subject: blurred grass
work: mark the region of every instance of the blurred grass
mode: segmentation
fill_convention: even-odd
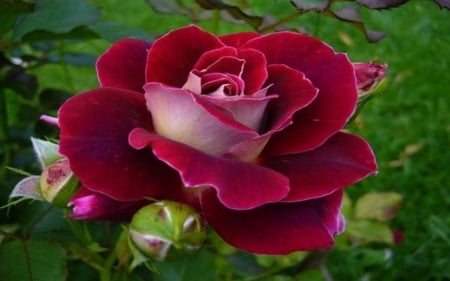
[[[389,262],[368,267],[362,261],[363,251],[336,250],[331,253],[328,264],[335,280],[357,280],[370,275],[370,280],[450,280],[450,220],[449,216],[450,204],[449,176],[450,158],[450,123],[449,119],[450,65],[450,12],[441,10],[430,1],[416,0],[396,9],[381,11],[362,10],[364,19],[370,29],[388,31],[388,37],[376,44],[367,43],[363,35],[354,28],[344,23],[318,15],[306,15],[291,23],[292,26],[304,26],[308,32],[333,46],[338,51],[348,53],[352,61],[378,60],[389,65],[388,74],[390,81],[385,91],[369,103],[362,112],[355,132],[365,137],[372,145],[376,153],[380,167],[378,176],[370,178],[347,190],[353,199],[366,192],[387,190],[399,192],[405,198],[403,206],[392,224],[394,228],[402,231],[406,234],[403,242],[393,248],[393,255]],[[130,1],[125,5],[118,0],[98,1],[92,1],[101,7],[104,19],[120,21],[129,27],[137,27],[147,29],[150,38],[176,27],[190,23],[185,17],[157,14],[142,1]],[[95,87],[97,83],[93,66],[82,67],[49,65],[36,70],[42,88],[49,87],[66,89],[74,93]],[[256,12],[268,11],[281,17],[293,11],[288,1],[250,1]],[[98,55],[110,45],[101,39],[61,46],[68,49],[81,50]],[[250,30],[249,26],[241,26],[217,23],[200,23],[204,28],[219,33],[241,30]]]

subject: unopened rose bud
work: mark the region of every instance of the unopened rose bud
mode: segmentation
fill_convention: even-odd
[[[41,193],[44,199],[54,205],[64,207],[76,190],[78,184],[76,179],[73,174],[69,166],[68,160],[66,158],[58,160],[44,169],[41,175],[40,180]]]
[[[149,258],[153,258],[157,260],[163,260],[168,256],[170,251],[174,248],[179,251],[184,252],[189,252],[198,248],[203,244],[206,234],[204,224],[200,216],[197,211],[188,205],[176,202],[168,201],[162,201],[145,206],[140,209],[133,217],[130,225],[129,236],[130,234],[131,247],[135,247],[140,253]]]
[[[364,95],[371,92],[385,77],[387,68],[387,64],[380,64],[373,62],[367,62],[363,63],[353,63],[357,80],[357,85],[359,96]]]

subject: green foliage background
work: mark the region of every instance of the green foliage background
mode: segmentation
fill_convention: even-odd
[[[352,200],[369,191],[394,191],[404,195],[404,204],[391,224],[392,228],[402,231],[405,239],[389,249],[382,245],[350,248],[337,248],[329,253],[326,263],[333,280],[450,280],[450,188],[449,184],[450,150],[450,35],[450,14],[430,1],[412,0],[400,7],[390,10],[378,11],[360,8],[365,24],[372,29],[387,31],[387,37],[378,43],[368,43],[363,34],[350,25],[318,14],[306,14],[286,24],[291,27],[302,27],[309,33],[328,43],[340,52],[347,52],[353,62],[375,60],[389,64],[389,82],[385,90],[366,105],[352,130],[364,136],[375,149],[380,168],[379,175],[347,189]],[[153,11],[145,1],[94,0],[86,1],[62,1],[75,6],[62,5],[58,0],[40,2],[60,6],[60,14],[41,15],[40,20],[21,21],[19,30],[13,33],[0,30],[0,51],[12,57],[26,54],[31,56],[26,72],[15,74],[19,82],[13,85],[1,84],[1,136],[0,205],[7,204],[9,192],[22,176],[10,171],[5,167],[15,167],[34,173],[39,171],[28,139],[32,136],[43,138],[58,136],[56,131],[38,120],[41,114],[55,114],[59,105],[69,96],[97,86],[94,65],[95,59],[114,41],[125,36],[136,36],[150,40],[169,30],[192,22],[187,16],[165,14]],[[71,235],[61,230],[66,226],[60,212],[32,203],[23,203],[13,207],[0,209],[0,229],[19,227],[21,237],[51,237],[60,242]],[[287,0],[255,1],[234,1],[248,4],[246,11],[259,15],[269,12],[280,19],[293,11]],[[209,31],[220,34],[253,29],[249,25],[231,23],[220,20],[218,12],[212,11],[209,20],[200,20],[200,13],[196,23]],[[19,250],[21,244],[4,244],[0,245],[0,276],[24,258]],[[83,266],[75,263],[67,273],[56,271],[54,277],[77,276],[67,280],[95,280],[95,274],[88,270],[77,270]],[[46,259],[37,261],[38,266],[45,266],[47,262],[60,262],[61,250],[57,245],[49,244]],[[174,278],[157,280],[189,280],[173,270],[187,265],[172,267],[162,264],[158,268]],[[202,252],[197,258],[212,268],[210,252]],[[31,252],[39,252],[43,246],[38,241],[28,245]],[[81,17],[68,18],[63,15],[72,13],[72,9],[81,9]],[[26,272],[15,280],[35,280]],[[36,32],[36,25],[53,31]],[[236,265],[237,269],[249,258],[245,256]],[[71,255],[83,255],[81,251],[73,251]],[[272,280],[292,280],[274,276]],[[10,19],[4,15],[3,27]],[[6,67],[0,73],[4,79]],[[35,58],[45,58],[45,63]]]

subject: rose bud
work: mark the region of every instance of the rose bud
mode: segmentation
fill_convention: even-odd
[[[353,63],[357,80],[357,85],[359,97],[365,95],[369,93],[376,88],[376,87],[385,77],[387,66],[386,64],[380,64],[372,62],[366,62],[362,63]]]
[[[188,252],[199,248],[202,244],[206,235],[205,227],[201,218],[197,211],[188,205],[171,201],[161,201],[146,206],[140,209],[133,217],[130,226],[129,235],[131,242],[131,247],[137,248],[140,253],[147,257],[159,260],[163,260],[169,255],[169,251],[174,248],[182,252]]]
[[[71,197],[75,192],[78,186],[77,181],[72,172],[70,168],[68,159],[64,158],[59,160],[58,160],[44,169],[41,175],[40,180],[41,193],[45,200],[53,204],[54,205],[64,207]]]

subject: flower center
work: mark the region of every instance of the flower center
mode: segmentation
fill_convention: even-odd
[[[222,97],[239,96],[243,95],[245,84],[241,77],[244,69],[245,60],[229,56],[218,58],[214,63],[200,70],[196,69],[191,72],[183,88],[199,95],[208,95],[218,97]]]

